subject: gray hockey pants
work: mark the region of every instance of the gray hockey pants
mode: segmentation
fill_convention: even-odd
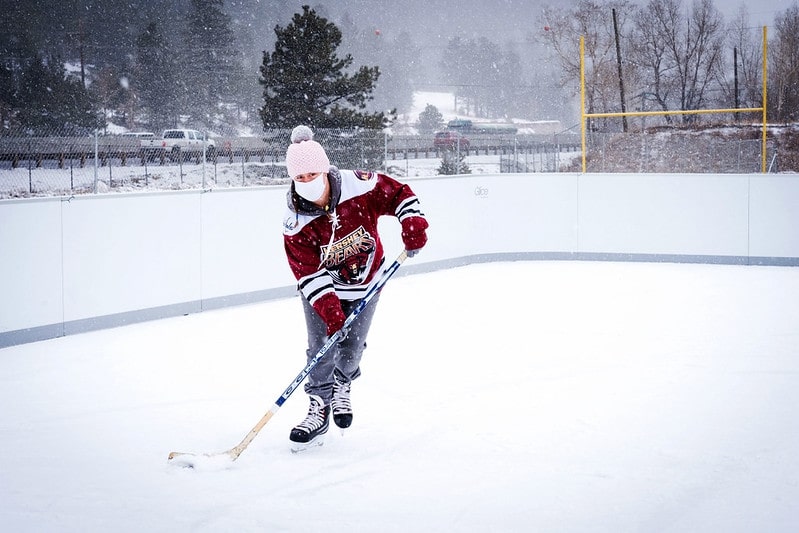
[[[341,381],[352,381],[360,376],[360,363],[366,344],[366,340],[380,295],[378,292],[351,325],[347,337],[329,350],[319,361],[309,374],[304,389],[306,393],[320,396],[327,406],[331,403],[335,371]],[[304,296],[301,296],[305,316],[308,338],[307,361],[311,360],[318,352],[327,340],[326,325]],[[351,301],[341,300],[344,315],[349,316],[357,306],[360,300]]]

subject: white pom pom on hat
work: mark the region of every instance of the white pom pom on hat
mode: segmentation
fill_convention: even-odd
[[[291,143],[288,148],[286,154],[286,165],[288,174],[290,178],[294,178],[299,175],[312,173],[329,172],[330,162],[327,155],[321,145],[317,142],[313,140],[313,131],[307,126],[301,125],[294,128],[291,135]]]
[[[313,140],[313,131],[307,126],[303,125],[299,125],[292,130],[291,137],[291,143],[298,143],[307,140]]]

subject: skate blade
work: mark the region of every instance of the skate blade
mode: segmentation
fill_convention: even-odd
[[[302,453],[316,447],[321,447],[324,443],[324,435],[321,435],[306,443],[291,442],[291,447],[290,449],[293,455],[294,454]]]

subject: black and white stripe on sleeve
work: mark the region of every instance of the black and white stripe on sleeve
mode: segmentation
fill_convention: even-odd
[[[335,290],[332,280],[326,270],[319,270],[313,274],[301,278],[298,282],[299,289],[312,306],[321,297],[328,293],[333,293]]]
[[[404,200],[396,209],[396,215],[400,222],[406,218],[416,216],[424,217],[424,214],[421,210],[421,204],[416,196],[411,196]]]

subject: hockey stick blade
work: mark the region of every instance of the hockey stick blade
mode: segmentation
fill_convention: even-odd
[[[170,452],[168,456],[168,463],[189,468],[195,468],[201,464],[204,466],[208,464],[215,466],[229,464],[235,461],[263,427],[272,417],[279,407],[276,405],[266,412],[256,425],[238,445],[227,451],[214,454],[199,454],[188,452]]]
[[[168,457],[168,464],[185,468],[214,467],[224,467],[230,465],[238,457],[234,454],[234,450],[228,451],[215,454],[203,454],[187,452],[171,452]]]

